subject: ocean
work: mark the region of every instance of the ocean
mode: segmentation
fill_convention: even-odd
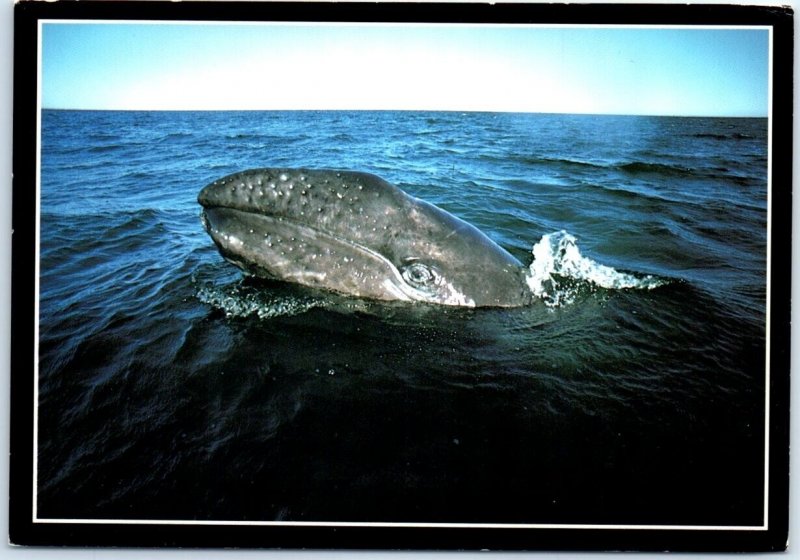
[[[37,511],[40,518],[65,519],[386,522],[754,526],[764,522],[768,120],[747,119],[438,112],[140,112],[42,111],[39,269]],[[520,308],[476,308],[372,302],[249,277],[222,258],[201,224],[197,194],[203,186],[232,172],[259,167],[335,168],[370,172],[474,225],[526,265],[535,302]]]

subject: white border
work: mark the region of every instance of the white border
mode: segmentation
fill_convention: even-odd
[[[770,465],[770,422],[771,414],[770,410],[771,398],[771,364],[770,359],[771,347],[770,340],[772,257],[772,210],[773,198],[772,194],[773,170],[772,152],[773,140],[773,86],[774,70],[773,66],[774,30],[770,30],[769,35],[768,94],[768,146],[767,169],[767,252],[766,269],[765,360],[765,429],[764,496],[764,527],[769,528],[769,487]]]
[[[744,531],[763,532],[769,529],[770,389],[771,374],[770,365],[771,246],[772,202],[772,179],[774,27],[765,25],[671,25],[563,24],[513,24],[515,29],[526,28],[664,29],[765,30],[769,31],[768,82],[767,232],[765,367],[765,453],[763,525],[758,526],[658,525],[590,524],[433,523],[387,522],[303,522],[281,521],[213,521],[122,519],[67,519],[38,517],[38,447],[39,353],[40,233],[42,75],[42,25],[47,24],[70,24],[189,25],[306,26],[425,27],[506,27],[512,24],[448,23],[339,22],[294,22],[140,20],[40,19],[37,28],[37,60],[36,205],[34,357],[34,426],[32,520],[34,524],[134,525],[195,526],[245,526],[426,528],[503,529],[658,530],[671,531]]]
[[[36,183],[35,244],[35,294],[34,307],[35,311],[34,326],[34,428],[33,467],[33,495],[32,510],[34,522],[38,519],[38,477],[39,421],[38,414],[39,392],[39,364],[40,272],[41,204],[41,146],[42,124],[42,59],[43,55],[42,42],[42,28],[40,24],[37,31],[37,86],[36,97],[37,101],[36,122],[36,150],[35,159],[36,163],[35,178]]]

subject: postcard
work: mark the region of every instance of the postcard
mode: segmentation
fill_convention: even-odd
[[[19,2],[16,8],[13,244],[11,542],[18,545],[473,550],[783,551],[787,545],[791,186],[792,12],[787,8],[730,6],[281,3]]]

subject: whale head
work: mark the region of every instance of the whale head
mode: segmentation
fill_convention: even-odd
[[[215,181],[201,190],[197,200],[203,207],[202,219],[204,226],[224,257],[250,274],[304,285],[368,299],[414,301],[463,306],[517,306],[529,303],[532,296],[526,284],[522,264],[473,226],[429,203],[415,198],[376,176],[362,172],[300,169],[256,169],[236,173]]]

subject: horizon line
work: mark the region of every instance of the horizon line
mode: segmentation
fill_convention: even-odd
[[[61,107],[39,107],[43,111],[125,112],[394,112],[457,113],[490,113],[545,115],[615,116],[620,117],[652,117],[675,118],[718,118],[769,119],[769,114],[744,114],[740,115],[726,114],[686,114],[664,113],[618,113],[614,112],[604,113],[600,112],[564,111],[533,111],[506,109],[429,109],[407,108],[394,109],[330,108],[167,108],[83,108]]]

